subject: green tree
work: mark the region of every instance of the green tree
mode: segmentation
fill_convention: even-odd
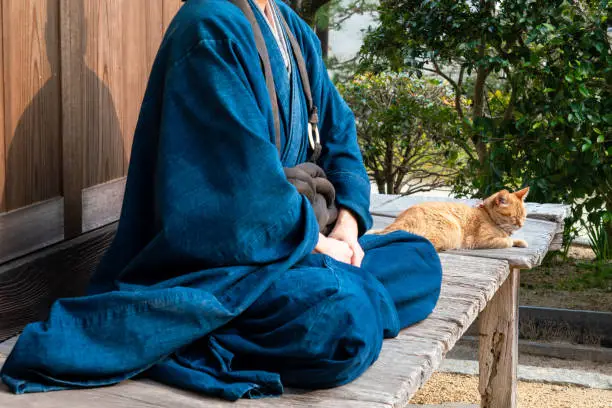
[[[610,38],[607,33],[610,8],[607,0],[590,1],[546,0],[466,1],[444,0],[382,0],[379,10],[380,25],[368,33],[362,52],[364,69],[379,71],[414,69],[445,79],[455,91],[455,110],[463,122],[462,132],[468,136],[475,151],[467,171],[457,179],[456,192],[485,195],[504,186],[515,188],[522,184],[531,185],[530,197],[542,201],[564,201],[574,204],[576,218],[586,209],[596,219],[607,220],[607,231],[612,238],[612,223],[604,212],[612,213],[612,64]],[[470,109],[465,109],[460,102],[462,97],[470,98]]]
[[[461,164],[460,146],[454,142],[458,141],[457,116],[452,106],[452,96],[449,89],[438,81],[412,78],[407,75],[381,74],[358,76],[349,81],[339,84],[339,90],[355,114],[358,135],[366,166],[370,175],[376,182],[379,192],[390,194],[410,194],[427,191],[447,185],[450,179],[457,174]]]

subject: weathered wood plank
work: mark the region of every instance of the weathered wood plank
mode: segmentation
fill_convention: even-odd
[[[84,189],[82,193],[83,215],[83,231],[86,232],[114,222],[118,221],[122,205],[125,187],[126,179],[127,178],[123,177],[118,179]]]
[[[16,342],[19,336],[15,336],[5,341],[0,342],[0,360],[7,357],[10,353]]]
[[[114,235],[116,224],[82,235],[72,241],[66,241],[28,256],[0,266],[0,341],[14,335],[22,329],[27,323],[46,318],[51,303],[57,298],[78,296],[83,295],[92,272]]]
[[[0,264],[63,240],[63,199],[59,197],[50,200],[8,212],[0,214]]]
[[[517,239],[523,239],[528,242],[529,248],[488,249],[470,250],[454,250],[446,251],[446,253],[486,258],[507,260],[513,266],[523,269],[530,269],[540,264],[548,251],[551,243],[556,232],[557,224],[551,222],[534,219],[528,219],[520,230],[511,236]],[[373,230],[381,229],[393,222],[394,217],[376,216],[375,214]]]
[[[518,355],[518,295],[520,270],[515,268],[511,272],[509,277],[483,311],[480,317],[479,342],[479,367],[480,375],[479,388],[482,408],[517,408],[517,377]]]
[[[441,254],[444,271],[443,286],[440,300],[435,310],[429,318],[402,331],[397,338],[385,341],[379,359],[361,378],[350,384],[335,389],[306,392],[291,390],[280,399],[256,401],[241,401],[236,405],[260,406],[295,407],[303,406],[326,407],[403,407],[440,364],[444,356],[453,346],[506,279],[510,270],[505,261]],[[195,407],[200,406],[214,407],[229,406],[233,404],[198,396],[196,400],[181,391],[157,385],[150,389],[143,386],[142,380],[107,388],[103,392],[130,396],[142,401],[150,401],[153,406],[162,401],[178,401],[171,406]],[[0,392],[0,405],[9,400],[9,396]],[[49,398],[61,399],[63,393],[51,393]],[[48,408],[52,402],[46,402],[36,405],[40,408]],[[206,404],[195,406],[196,402]]]
[[[80,408],[84,407],[93,408],[168,408],[204,408],[239,407],[259,408],[288,407],[304,408],[308,407],[325,408],[345,407],[364,408],[389,408],[391,405],[359,401],[336,400],[330,399],[323,401],[313,397],[307,393],[287,393],[281,399],[275,398],[240,400],[232,403],[216,399],[208,398],[195,393],[174,388],[147,380],[126,381],[116,386],[92,389],[65,391],[39,394],[11,395],[5,385],[0,385],[0,405],[4,408]],[[0,365],[3,363],[0,357]]]

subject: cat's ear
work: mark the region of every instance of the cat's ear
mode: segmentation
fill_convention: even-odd
[[[505,190],[502,190],[496,195],[495,200],[495,204],[498,206],[508,206],[509,192]]]
[[[530,187],[527,187],[514,193],[515,196],[523,201],[525,201],[526,197],[528,196],[529,188]]]

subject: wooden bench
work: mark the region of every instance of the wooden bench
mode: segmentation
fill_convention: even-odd
[[[5,386],[0,387],[0,408],[35,407],[39,408],[104,407],[181,407],[185,408],[245,406],[252,407],[352,407],[359,408],[390,407],[407,407],[410,399],[442,362],[445,355],[479,315],[480,329],[480,391],[482,398],[481,407],[510,408],[516,407],[516,389],[518,346],[518,293],[520,269],[528,269],[539,265],[558,233],[567,211],[563,206],[529,206],[549,211],[534,212],[517,235],[527,240],[529,248],[514,248],[506,250],[457,251],[441,254],[444,272],[441,296],[434,313],[424,321],[402,331],[397,338],[385,341],[379,359],[362,377],[350,384],[329,390],[305,391],[290,389],[281,398],[246,400],[230,403],[180,390],[145,380],[126,381],[116,386],[103,388],[16,396],[9,394]],[[375,215],[375,228],[379,228],[391,222],[398,212],[425,198],[381,196],[375,194],[372,198],[372,211]],[[0,344],[0,365],[10,351],[11,343]]]

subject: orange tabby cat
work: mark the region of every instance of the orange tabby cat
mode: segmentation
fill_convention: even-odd
[[[453,249],[474,249],[495,248],[528,247],[528,243],[523,240],[509,238],[512,233],[522,227],[526,219],[526,212],[524,201],[529,191],[529,187],[510,194],[507,190],[500,191],[485,199],[481,205],[475,208],[464,204],[441,202],[427,202],[410,207],[397,217],[395,221],[380,233],[387,233],[399,230],[404,230],[424,237],[431,241],[437,251]]]

